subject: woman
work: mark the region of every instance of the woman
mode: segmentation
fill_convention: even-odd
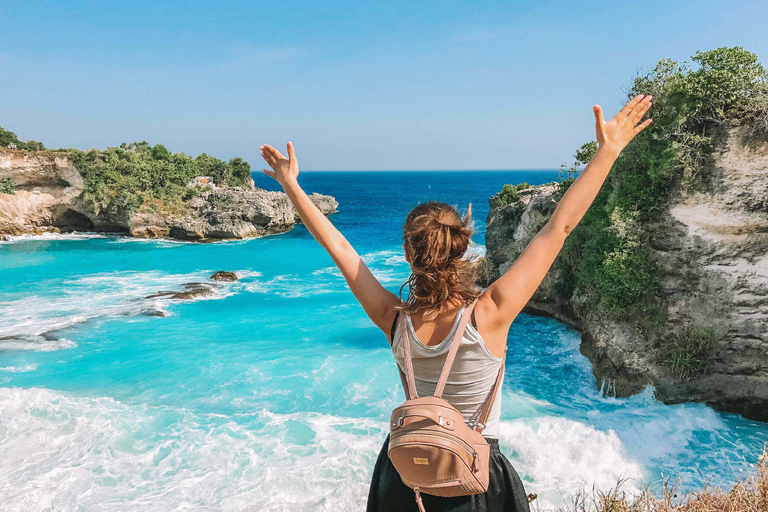
[[[594,157],[567,190],[550,219],[506,272],[483,292],[476,288],[474,269],[463,257],[471,238],[471,205],[464,219],[451,207],[443,203],[429,202],[418,206],[409,213],[404,228],[404,255],[411,267],[408,300],[404,302],[381,285],[346,239],[314,205],[298,184],[299,168],[292,142],[287,144],[288,158],[269,145],[261,146],[262,155],[272,169],[263,171],[281,184],[309,231],[328,252],[344,276],[351,290],[375,325],[387,335],[397,362],[402,367],[402,343],[410,343],[418,396],[432,395],[446,354],[465,308],[476,300],[471,321],[461,335],[460,344],[443,397],[461,412],[470,428],[477,424],[477,411],[490,393],[506,351],[506,342],[511,324],[541,283],[568,235],[579,222],[595,198],[614,162],[622,150],[651,120],[638,124],[651,105],[651,96],[638,95],[606,124],[600,106],[594,106],[598,149]],[[499,392],[494,399],[483,432],[491,447],[490,480],[488,491],[482,494],[449,498],[421,495],[427,511],[529,511],[528,501],[521,480],[497,445],[501,397]],[[367,504],[367,511],[397,511],[418,510],[413,491],[403,484],[387,454],[389,437],[387,436],[375,466]]]

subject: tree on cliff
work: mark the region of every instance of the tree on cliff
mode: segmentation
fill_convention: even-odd
[[[20,141],[15,133],[4,129],[0,126],[0,148],[6,148],[11,144],[15,144],[18,150],[41,151],[46,149],[44,145],[40,142],[34,141]]]
[[[187,193],[187,185],[196,175],[212,176],[216,184],[230,186],[242,186],[250,184],[250,165],[241,158],[236,158],[226,162],[203,153],[194,159],[183,153],[172,153],[161,144],[152,146],[145,142],[136,142],[102,150],[93,149],[87,152],[72,150],[73,162],[84,178],[87,199],[99,210],[130,213],[143,206],[153,209],[164,209],[170,211],[184,211],[184,200],[192,197]]]
[[[627,95],[631,98],[638,94],[653,95],[653,106],[647,115],[655,120],[622,153],[588,212],[568,238],[553,267],[558,277],[552,291],[579,315],[597,311],[597,316],[636,326],[640,330],[661,328],[670,324],[660,282],[664,272],[654,260],[652,246],[655,231],[662,226],[671,201],[677,196],[706,186],[707,170],[713,160],[716,135],[733,123],[745,123],[754,132],[768,133],[768,74],[755,55],[739,47],[695,53],[691,63],[661,60],[650,73],[635,78]],[[690,326],[687,330],[669,338],[658,355],[681,380],[688,380],[707,369],[709,355],[716,340],[708,326]],[[593,143],[587,143],[576,153],[576,161],[560,184],[562,193],[582,166],[590,160]]]

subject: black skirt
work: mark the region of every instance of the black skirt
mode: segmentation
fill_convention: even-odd
[[[521,479],[509,461],[499,449],[498,439],[486,438],[491,447],[489,468],[490,472],[489,487],[485,493],[473,495],[445,498],[421,493],[425,512],[439,512],[443,511],[462,512],[530,512],[529,502]],[[388,433],[375,465],[367,503],[367,512],[419,512],[414,490],[404,484],[388,455],[389,435]]]

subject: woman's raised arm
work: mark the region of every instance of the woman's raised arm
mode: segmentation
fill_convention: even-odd
[[[298,183],[299,168],[293,144],[289,141],[287,147],[288,159],[270,145],[261,146],[262,156],[267,162],[272,170],[263,169],[264,173],[278,181],[281,185],[299,214],[304,224],[314,237],[329,254],[342,273],[351,290],[371,320],[389,337],[390,325],[394,316],[393,306],[399,303],[400,299],[381,285],[348,241],[310,199]]]
[[[638,95],[625,105],[623,109],[608,122],[604,121],[601,108],[595,104],[594,109],[598,149],[594,157],[567,190],[549,221],[529,243],[526,248],[506,272],[486,289],[478,304],[485,319],[486,328],[491,332],[503,334],[502,339],[506,340],[506,331],[537,289],[560,251],[566,238],[579,222],[591,205],[616,159],[625,146],[641,131],[651,123],[650,119],[638,124],[651,105],[651,96]]]

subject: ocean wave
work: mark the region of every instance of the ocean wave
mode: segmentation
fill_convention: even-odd
[[[247,290],[254,293],[264,293],[289,298],[293,298],[332,293],[346,292],[348,288],[343,275],[336,265],[318,268],[311,272],[312,279],[308,280],[305,274],[284,274],[261,280],[256,280],[245,285]],[[395,250],[382,250],[364,254],[360,256],[374,275],[382,284],[399,283],[407,279],[408,273],[401,267],[405,260],[400,258]]]
[[[168,305],[177,301],[171,296],[150,296],[166,291],[179,291],[186,283],[201,282],[210,287],[212,293],[191,298],[184,301],[220,300],[245,290],[249,280],[259,277],[261,273],[248,270],[235,272],[245,281],[227,282],[210,282],[209,278],[213,270],[182,274],[169,274],[158,271],[131,271],[109,272],[82,276],[72,279],[49,280],[39,285],[44,294],[23,296],[17,299],[0,302],[0,349],[12,349],[45,351],[74,347],[74,343],[59,338],[57,332],[94,319],[148,314],[166,317]]]
[[[106,397],[81,397],[44,389],[0,388],[0,483],[0,502],[9,510],[81,509],[110,511],[195,509],[200,510],[344,510],[361,509],[366,499],[370,472],[385,436],[386,422],[313,413],[277,414],[264,409],[242,423],[217,415],[195,415],[184,409],[125,404]]]
[[[575,495],[581,491],[591,493],[592,486],[605,490],[612,488],[620,478],[627,478],[628,482],[622,488],[628,492],[640,492],[644,478],[642,467],[628,453],[621,440],[613,430],[601,431],[590,425],[565,418],[545,416],[523,420],[501,422],[499,438],[502,451],[508,455],[524,482],[527,491],[536,493],[538,505],[543,508],[554,508],[566,505],[562,498]]]
[[[470,240],[470,244],[464,256],[470,259],[477,257],[481,257],[486,255],[486,249],[485,245],[477,244]]]
[[[73,240],[102,239],[119,237],[119,235],[114,234],[79,232],[73,232],[69,233],[43,233],[38,235],[32,234],[28,234],[9,236],[7,240],[0,240],[0,244],[9,244],[26,241],[51,240],[59,240],[64,241]]]
[[[33,371],[37,369],[37,364],[25,364],[21,365],[6,367],[0,367],[0,371],[8,372],[13,373],[24,373]]]
[[[373,467],[388,430],[386,419],[356,418],[311,412],[279,413],[265,409],[243,416],[197,413],[187,408],[123,403],[107,397],[80,396],[46,389],[0,388],[0,483],[0,502],[11,509],[42,510],[53,505],[64,509],[81,507],[85,510],[175,510],[182,508],[229,510],[363,510]],[[641,468],[627,453],[614,431],[603,432],[585,424],[559,417],[541,417],[501,422],[500,445],[524,481],[527,492],[536,492],[539,508],[561,507],[563,498],[588,487],[611,488],[621,476],[641,480]]]
[[[0,339],[0,350],[26,350],[42,352],[46,352],[72,348],[77,347],[76,343],[67,339],[42,336],[20,336],[15,338]]]

